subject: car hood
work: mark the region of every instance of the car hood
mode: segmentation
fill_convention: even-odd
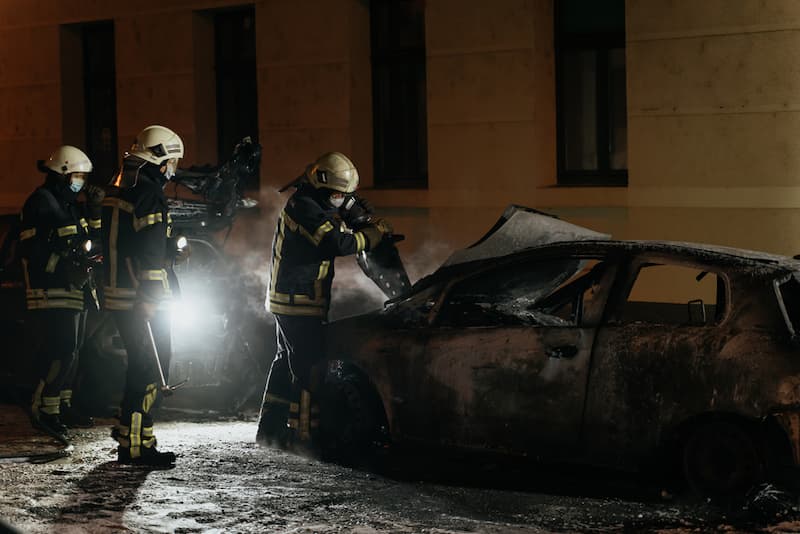
[[[557,242],[595,240],[608,240],[612,236],[591,230],[563,221],[552,215],[522,206],[509,205],[494,226],[478,241],[469,247],[454,252],[441,267],[445,267],[478,260],[502,257],[528,248]]]

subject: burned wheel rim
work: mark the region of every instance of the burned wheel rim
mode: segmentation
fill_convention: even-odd
[[[330,459],[350,463],[369,453],[377,427],[377,416],[374,412],[368,387],[363,381],[353,376],[349,376],[328,385],[321,413],[321,442],[324,456]]]
[[[719,499],[729,499],[741,497],[753,486],[762,480],[764,471],[762,459],[755,441],[750,434],[738,425],[726,422],[714,422],[701,425],[692,432],[686,441],[683,451],[683,472],[689,488],[698,496]]]

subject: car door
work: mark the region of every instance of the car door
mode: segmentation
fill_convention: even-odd
[[[425,347],[425,368],[416,379],[417,397],[428,401],[428,417],[404,423],[404,428],[423,440],[445,445],[554,457],[570,454],[577,443],[582,417],[589,361],[598,317],[597,310],[602,310],[611,269],[598,259],[563,258],[554,260],[505,265],[452,283],[440,299]]]
[[[641,460],[654,451],[669,424],[680,419],[689,406],[713,405],[714,390],[708,384],[718,362],[716,358],[725,340],[720,329],[726,313],[729,290],[726,276],[709,267],[669,257],[651,257],[631,262],[629,273],[619,285],[619,294],[610,298],[606,324],[602,325],[597,333],[587,396],[584,435],[587,457],[592,463],[637,468]]]

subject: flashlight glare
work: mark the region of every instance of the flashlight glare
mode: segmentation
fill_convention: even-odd
[[[177,246],[178,250],[182,250],[187,246],[188,242],[187,238],[184,236],[182,236],[178,238],[177,242]]]
[[[90,252],[92,247],[92,241],[88,239],[84,242],[84,248],[86,252]]]

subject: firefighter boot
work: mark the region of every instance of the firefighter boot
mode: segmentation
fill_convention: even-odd
[[[35,428],[60,441],[66,442],[67,429],[61,421],[59,415],[60,397],[56,396],[49,396],[42,392],[45,386],[45,381],[40,381],[39,385],[33,396],[33,401],[30,412],[31,422]]]
[[[265,401],[262,407],[256,437],[256,442],[260,445],[271,447],[285,448],[288,437],[287,419],[289,415],[289,403],[284,399],[270,395]]]
[[[84,415],[72,407],[71,400],[72,394],[72,390],[62,390],[60,397],[61,401],[60,406],[60,418],[63,424],[68,428],[90,428],[94,426],[94,422],[92,417]]]
[[[67,442],[67,427],[62,423],[58,414],[49,414],[40,412],[32,415],[31,420],[34,427],[35,428],[56,439],[63,442]]]
[[[134,412],[131,416],[131,421],[129,425],[120,424],[112,430],[112,437],[119,443],[118,450],[118,463],[154,467],[173,467],[176,459],[175,453],[170,452],[164,452],[156,450],[156,439],[153,433],[153,426],[142,427],[142,413]]]
[[[302,389],[300,393],[299,403],[291,403],[290,407],[289,426],[292,432],[291,437],[291,447],[295,452],[314,457],[320,456],[319,445],[319,407],[309,390]]]

